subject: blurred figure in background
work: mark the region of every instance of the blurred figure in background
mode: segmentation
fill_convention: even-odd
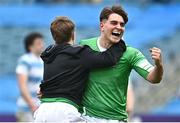
[[[135,98],[134,91],[131,78],[129,78],[128,88],[127,93],[127,98],[126,107],[126,111],[128,114],[128,121],[132,121],[132,119],[134,107]]]
[[[40,54],[41,54],[44,48],[44,45],[43,36],[39,33],[34,32],[26,36],[24,40],[24,44],[26,52],[26,53],[19,58],[18,63],[16,69],[16,71],[18,82],[21,95],[18,99],[17,102],[18,108],[17,119],[19,122],[32,121],[33,121],[33,113],[38,107],[38,99],[36,98],[36,94],[38,90],[41,79],[42,81],[43,73],[43,63],[41,57],[40,59]]]

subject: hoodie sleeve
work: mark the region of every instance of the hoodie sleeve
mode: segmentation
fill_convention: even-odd
[[[86,45],[85,44],[84,49],[82,52],[82,64],[86,66],[86,67],[90,69],[95,68],[99,68],[112,66],[116,64],[125,51],[126,49],[125,43],[122,41],[112,46],[107,50],[103,52],[98,52],[93,50],[88,46]]]

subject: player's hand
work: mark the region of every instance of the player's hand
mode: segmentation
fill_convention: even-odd
[[[38,108],[38,106],[34,105],[33,105],[30,107],[32,112],[33,114]]]
[[[42,93],[39,89],[39,91],[37,91],[37,98],[41,99],[42,95]]]
[[[157,48],[158,47],[154,47],[150,49],[152,59],[153,59],[156,66],[162,66],[162,60],[161,53],[161,49]]]

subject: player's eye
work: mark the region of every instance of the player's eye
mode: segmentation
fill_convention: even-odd
[[[116,21],[111,21],[110,23],[115,26],[116,25],[119,23]]]
[[[125,23],[120,23],[121,28],[122,27],[125,27]]]

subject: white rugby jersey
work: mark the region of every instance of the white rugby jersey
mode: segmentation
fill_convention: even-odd
[[[35,55],[31,53],[26,53],[28,54],[25,54],[19,58],[18,63],[16,69],[16,74],[21,74],[26,75],[28,76],[27,85],[32,97],[33,97],[35,103],[38,105],[39,102],[37,98],[36,94],[39,89],[39,86],[40,82],[43,78],[43,62],[41,58],[36,56]],[[18,107],[19,108],[21,109],[19,110],[29,110],[29,108],[28,106],[22,97],[21,95],[18,99],[17,103]]]

